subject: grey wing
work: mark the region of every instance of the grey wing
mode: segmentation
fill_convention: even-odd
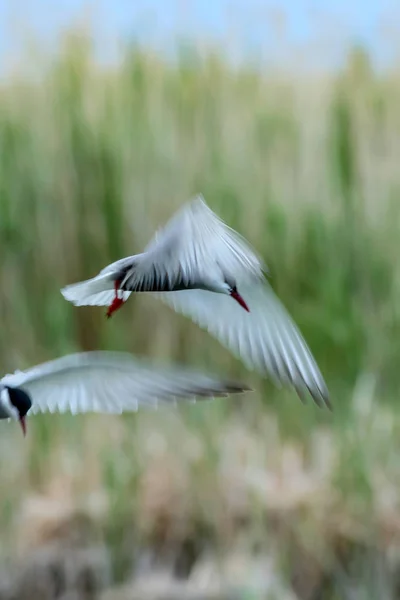
[[[247,287],[242,285],[238,290],[250,308],[249,314],[229,296],[201,290],[186,290],[157,296],[175,310],[190,318],[201,327],[205,329],[246,364],[249,369],[257,371],[261,374],[271,376],[277,385],[288,384],[294,387],[302,399],[307,390],[318,405],[330,405],[328,390],[318,367],[301,333],[269,285],[266,283]]]
[[[224,396],[249,390],[248,386],[216,376],[206,374],[182,367],[171,367],[157,366],[139,360],[128,354],[109,352],[90,352],[69,355],[43,364],[25,371],[6,376],[2,381],[7,385],[23,387],[30,395],[32,402],[31,413],[52,412],[69,412],[74,413],[97,412],[120,413],[124,411],[137,411],[140,406],[156,407],[160,404],[170,404],[182,399],[192,400]]]
[[[221,271],[234,278],[246,279],[261,278],[265,267],[260,258],[245,240],[236,232],[225,224],[207,205],[200,194],[184,205],[151,240],[134,269],[126,278],[124,289],[140,291],[169,291],[181,288],[201,287],[201,283],[211,274],[220,275]]]

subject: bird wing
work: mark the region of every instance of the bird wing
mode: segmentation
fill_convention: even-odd
[[[330,406],[327,387],[316,363],[308,347],[299,330],[267,282],[256,285],[242,286],[238,290],[250,309],[249,314],[229,296],[202,290],[187,290],[169,293],[157,294],[157,297],[177,311],[192,319],[196,324],[205,329],[236,356],[242,360],[250,370],[255,370],[264,375],[270,375],[277,385],[288,384],[293,386],[302,399],[307,389],[317,404]]]
[[[102,269],[99,273],[99,275],[109,274],[114,273],[129,267],[133,266],[138,257],[142,256],[140,255],[134,255],[120,259],[108,265]]]
[[[225,224],[207,205],[200,194],[187,203],[157,232],[131,270],[127,275],[123,285],[124,289],[135,291],[170,291],[174,289],[200,287],[212,276],[220,277],[226,273],[235,279],[246,280],[262,278],[265,267],[250,245],[236,232]]]
[[[169,367],[152,365],[125,353],[103,352],[90,352],[69,355],[4,377],[1,382],[10,386],[23,388],[31,396],[32,404],[31,413],[50,412],[70,412],[74,414],[88,412],[99,412],[120,413],[124,411],[137,411],[140,406],[156,407],[161,404],[175,404],[176,400],[185,399],[194,401],[198,399],[224,396],[249,390],[248,386],[216,376],[206,374],[182,367]]]

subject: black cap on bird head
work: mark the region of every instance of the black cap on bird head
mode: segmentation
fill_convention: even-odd
[[[32,402],[29,395],[22,388],[6,386],[9,394],[9,398],[10,402],[14,408],[18,411],[18,419],[22,428],[24,436],[26,435],[26,415],[32,406]]]

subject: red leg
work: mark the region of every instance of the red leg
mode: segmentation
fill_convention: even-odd
[[[111,304],[108,308],[106,315],[107,318],[110,318],[114,312],[120,308],[124,303],[125,302],[121,297],[120,299],[118,295],[119,289],[120,281],[116,280],[114,284],[115,294],[115,296]]]

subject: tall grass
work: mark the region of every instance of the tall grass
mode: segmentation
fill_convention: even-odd
[[[183,53],[173,66],[147,51],[127,49],[120,64],[110,70],[96,65],[88,41],[71,33],[36,81],[20,75],[3,83],[0,93],[0,253],[2,258],[0,306],[2,326],[0,357],[3,371],[21,368],[79,349],[117,349],[201,366],[247,378],[257,386],[259,393],[245,400],[185,409],[173,416],[141,415],[112,420],[48,417],[31,418],[32,434],[25,445],[4,426],[0,471],[4,526],[14,536],[15,515],[20,515],[20,498],[34,491],[51,497],[59,475],[64,485],[53,496],[63,502],[84,502],[94,492],[107,496],[106,536],[121,561],[123,531],[132,518],[146,541],[166,508],[165,527],[190,529],[189,523],[201,524],[217,539],[228,544],[239,522],[245,522],[249,540],[260,537],[268,511],[282,508],[273,493],[295,507],[291,520],[315,537],[330,541],[333,530],[354,526],[354,537],[372,534],[382,525],[376,481],[380,469],[393,482],[399,477],[394,458],[399,449],[397,396],[400,354],[399,270],[400,176],[400,83],[396,74],[375,75],[362,51],[351,53],[344,71],[318,76],[256,71],[248,67],[232,68],[217,54]],[[107,263],[140,250],[181,203],[201,191],[212,208],[261,252],[270,270],[271,283],[303,331],[326,378],[336,410],[334,417],[301,405],[290,391],[279,391],[254,376],[205,333],[152,298],[135,297],[108,323],[101,308],[74,308],[61,297],[59,287],[93,275]],[[298,476],[309,490],[319,487],[324,500],[301,497]],[[303,523],[299,507],[305,502],[310,509]],[[231,493],[242,497],[242,508],[234,505]],[[284,478],[280,488],[274,479],[277,472]],[[364,522],[372,513],[376,522]]]

